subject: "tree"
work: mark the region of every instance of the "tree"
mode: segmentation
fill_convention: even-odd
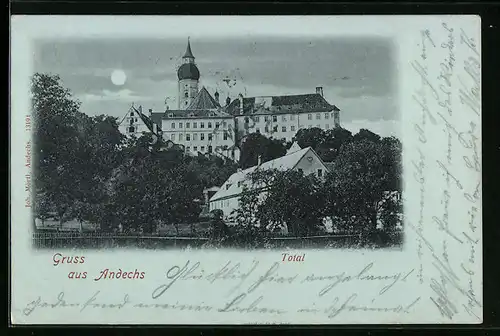
[[[315,128],[307,128],[299,129],[294,138],[294,139],[298,144],[301,148],[312,147],[316,151],[319,147],[325,140],[325,131],[320,128],[313,127]]]
[[[245,138],[241,146],[240,160],[239,165],[243,169],[257,165],[259,156],[261,157],[261,163],[286,155],[286,146],[283,140],[270,139],[258,133],[252,133]]]
[[[250,174],[251,187],[246,189],[240,200],[240,208],[236,212],[236,220],[240,225],[258,227],[260,232],[267,231],[273,231],[277,227],[286,225],[289,234],[297,236],[310,234],[317,231],[323,214],[323,203],[324,197],[322,193],[321,182],[314,175],[304,176],[301,172],[290,171],[266,170],[268,171],[257,171]]]
[[[374,133],[369,130],[365,129],[360,129],[358,133],[354,135],[353,140],[355,141],[359,141],[366,140],[374,142],[378,142],[381,138],[380,136]]]
[[[316,151],[323,161],[328,162],[334,162],[342,146],[351,142],[353,139],[352,133],[349,131],[340,127],[335,127],[337,128],[330,129],[324,132],[324,138],[323,142],[319,146],[319,147]]]
[[[32,78],[31,85],[32,103],[34,155],[33,160],[35,217],[39,215],[44,216],[49,212],[54,211],[62,224],[67,213],[76,199],[74,179],[78,174],[78,165],[76,161],[79,144],[83,141],[84,135],[80,132],[78,121],[81,116],[79,109],[80,103],[72,97],[70,91],[62,86],[58,76],[36,73]]]
[[[387,164],[389,155],[386,146],[381,142],[375,142],[364,139],[343,145],[336,159],[333,170],[327,177],[326,187],[329,192],[329,210],[333,215],[342,219],[343,229],[366,236],[377,229],[378,217],[382,209],[387,192],[394,190],[395,170],[390,170]]]

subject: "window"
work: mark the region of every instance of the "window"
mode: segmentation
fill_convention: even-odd
[[[286,115],[282,115],[282,120],[284,123],[287,119],[286,120]]]
[[[273,122],[277,122],[277,117],[275,114],[273,117]]]
[[[227,124],[226,121],[223,121],[222,126],[223,124],[223,128],[225,128]]]
[[[256,133],[260,133],[260,129],[258,128],[256,128]]]
[[[186,128],[190,128],[190,124],[188,121],[186,124]]]
[[[334,118],[334,112],[332,112],[331,115],[332,118]]]
[[[295,130],[295,126],[291,126],[291,131],[294,132]]]
[[[179,134],[178,137],[180,142],[181,141],[183,140],[183,134]]]
[[[138,120],[136,117],[135,119],[136,123]]]
[[[193,122],[193,128],[197,128],[197,122]]]
[[[269,127],[267,126],[265,126],[265,131],[266,133],[269,132]]]
[[[264,121],[267,121],[265,122],[269,121],[269,117],[268,116],[264,116]]]
[[[208,122],[208,128],[212,129],[210,128],[212,128],[212,123],[210,122]]]
[[[172,129],[175,129],[175,123],[172,123],[171,126]]]
[[[134,125],[133,124],[134,121],[132,117],[130,120],[130,125]]]
[[[326,124],[325,127],[327,129],[329,129],[329,124]]]
[[[255,116],[254,119],[255,122],[259,122],[260,120],[259,116]]]
[[[226,186],[226,190],[228,190],[231,186],[231,184],[227,184]],[[222,202],[223,202],[223,201],[222,200]]]
[[[228,148],[227,144],[226,146],[225,144],[222,148],[224,149],[222,150],[227,150]]]
[[[196,141],[197,139],[197,135],[195,132],[193,135],[193,141]]]
[[[244,121],[245,119],[245,123],[249,123],[249,118],[247,117],[245,117]]]
[[[308,116],[308,120],[312,120],[312,114],[309,113]]]
[[[299,168],[298,171],[300,174],[303,174],[303,169]]]
[[[325,119],[329,119],[329,113],[327,113],[329,112],[325,113],[324,117]]]
[[[210,132],[208,135],[208,139],[210,142],[213,138],[212,134]]]
[[[321,114],[320,113],[316,113],[316,119],[319,120],[321,119]]]
[[[170,138],[173,142],[175,139],[175,134],[171,134],[170,137]]]
[[[212,146],[208,146],[208,153],[212,153]]]
[[[133,117],[134,116],[134,112],[132,111],[131,110],[130,116]]]
[[[323,172],[322,169],[317,169],[317,175],[318,177],[322,177],[323,176]]]
[[[228,133],[225,131],[224,130],[223,136],[223,140],[227,140],[228,138]]]
[[[277,132],[278,130],[278,126],[274,126],[273,128],[273,132]]]
[[[181,123],[179,123],[179,128],[182,128],[183,124]]]
[[[218,122],[215,123],[215,128],[218,129],[220,125],[220,123]]]
[[[205,134],[204,133],[200,133],[200,140],[204,140],[205,138]]]
[[[187,151],[190,151],[190,147],[188,145],[186,148]]]
[[[295,115],[291,115],[290,118],[291,121],[294,121],[295,119]]]
[[[198,147],[196,146],[194,146],[193,149],[196,153],[198,149]]]
[[[134,133],[135,131],[135,127],[131,126],[128,128],[128,132],[130,133]]]
[[[205,147],[203,146],[201,146],[201,150],[200,148],[201,152],[203,152],[205,151]]]
[[[286,126],[282,126],[282,132],[286,132]]]
[[[184,95],[186,99],[187,97],[188,99],[188,91],[185,91]],[[187,102],[186,103],[187,105]]]
[[[191,139],[191,135],[190,134],[186,134],[186,141],[190,141]]]
[[[200,128],[204,128],[204,122],[200,122]]]

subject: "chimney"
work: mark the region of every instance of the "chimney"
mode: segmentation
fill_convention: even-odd
[[[320,94],[323,98],[323,87],[319,86],[317,87],[316,88],[316,94]]]
[[[243,114],[243,96],[240,92],[239,96],[239,100],[240,106],[239,105],[240,113],[241,114]]]
[[[229,95],[226,99],[226,106],[230,106],[229,105],[231,101]]]
[[[219,93],[216,91],[214,95],[215,96],[215,100],[216,100],[218,104],[219,102]]]
[[[260,166],[262,162],[261,161],[261,155],[258,156],[258,161],[257,166]]]
[[[149,117],[153,116],[152,115],[152,111],[153,112],[151,108],[149,110],[148,108]]]

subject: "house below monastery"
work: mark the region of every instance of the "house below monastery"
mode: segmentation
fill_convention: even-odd
[[[285,156],[269,161],[257,165],[237,172],[232,175],[209,200],[209,207],[210,211],[217,209],[221,209],[226,220],[231,221],[231,215],[239,206],[239,201],[245,185],[248,188],[253,188],[252,184],[250,180],[250,174],[257,171],[263,171],[275,169],[281,171],[297,171],[301,172],[305,175],[315,174],[319,177],[323,177],[328,171],[324,163],[311,147],[301,149],[297,144],[293,144]],[[264,190],[260,195],[261,199],[265,198]]]

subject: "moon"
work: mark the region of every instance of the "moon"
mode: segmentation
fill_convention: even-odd
[[[111,80],[113,84],[119,86],[124,85],[124,84],[126,81],[126,75],[124,71],[122,70],[116,69],[118,70],[113,70],[112,74],[111,75]]]

